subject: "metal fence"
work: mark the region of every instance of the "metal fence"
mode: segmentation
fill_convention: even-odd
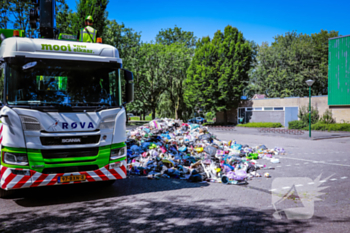
[[[304,131],[295,129],[287,129],[271,128],[259,128],[258,131],[264,133],[276,133],[287,134],[300,135],[304,134]]]

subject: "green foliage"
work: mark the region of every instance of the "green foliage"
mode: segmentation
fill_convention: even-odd
[[[1,28],[8,28],[8,24],[12,22],[12,26],[11,28],[22,30],[24,30],[26,36],[33,36],[34,30],[31,29],[29,25],[29,16],[30,10],[33,6],[30,0],[20,0],[22,1],[14,0],[0,0],[1,4],[0,9],[1,9],[0,22]]]
[[[174,28],[162,29],[156,37],[156,42],[160,44],[166,45],[168,55],[166,59],[171,59],[172,61],[169,65],[168,70],[164,77],[166,84],[164,87],[164,91],[161,96],[157,111],[162,116],[172,117],[185,120],[188,119],[193,112],[193,108],[187,106],[184,100],[184,82],[187,76],[186,72],[191,62],[191,58],[194,52],[193,48],[197,39],[192,32],[184,31],[176,25]]]
[[[327,109],[324,113],[322,117],[320,118],[320,122],[324,124],[331,124],[335,123],[335,120],[333,119],[332,112],[331,110]]]
[[[214,112],[208,112],[205,114],[205,118],[208,120],[212,121],[213,118],[217,116],[216,115]]]
[[[168,59],[168,55],[166,51],[166,46],[161,44],[142,44],[139,50],[135,50],[135,59],[137,59],[135,62],[131,63],[131,67],[134,74],[135,90],[137,90],[138,100],[140,102],[142,102],[144,108],[152,111],[152,117],[154,118],[161,94],[164,92],[165,86],[165,77],[169,66],[172,61]]]
[[[60,30],[60,32],[76,35],[78,34],[79,30],[85,26],[84,22],[87,15],[92,15],[93,19],[94,19],[93,26],[98,32],[98,36],[104,38],[104,31],[108,23],[107,19],[108,13],[106,10],[107,5],[109,2],[109,0],[76,0],[76,6],[77,12],[72,12],[65,3],[62,7],[58,8],[57,19],[57,26]]]
[[[72,34],[73,35],[77,35],[78,31],[75,31],[75,29],[79,26],[77,25],[76,24],[76,14],[72,12],[72,10],[68,8],[70,7],[64,2],[60,4],[56,4],[56,26],[58,30],[62,33]]]
[[[310,126],[312,130],[330,131],[350,131],[350,124],[348,123],[342,123],[326,124],[319,122]],[[303,129],[308,129],[307,127]]]
[[[174,43],[185,44],[185,46],[189,48],[193,48],[194,47],[196,43],[197,37],[195,37],[193,32],[185,31],[175,25],[175,27],[174,28],[162,29],[161,30],[156,36],[156,43],[160,43],[166,45],[170,45]]]
[[[9,11],[10,7],[10,1],[6,0],[0,0],[0,28],[5,29],[7,29],[8,23],[11,20],[9,19],[10,13]]]
[[[302,129],[308,126],[307,125],[305,122],[297,120],[294,121],[290,121],[288,124],[288,128],[291,129]]]
[[[0,0],[0,28],[7,29],[11,24],[11,28],[22,30],[24,30],[26,37],[37,37],[39,30],[37,29],[31,29],[29,23],[29,19],[30,9],[34,7],[31,3],[31,0],[20,0],[22,1],[14,0]],[[56,12],[63,7],[61,5],[66,5],[64,0],[56,0]]]
[[[243,89],[247,86],[248,80],[248,72],[251,68],[253,55],[250,43],[244,39],[243,35],[238,29],[231,26],[227,26],[222,34],[221,30],[215,33],[213,40],[208,37],[204,37],[197,42],[195,53],[190,66],[187,72],[186,90],[185,95],[186,103],[193,108],[200,108],[204,111],[212,111],[216,112],[225,111],[224,121],[227,123],[227,110],[238,106]]]
[[[299,110],[298,118],[307,125],[309,125],[309,107],[307,106],[302,106]],[[318,122],[319,118],[319,113],[317,108],[312,106],[311,107],[311,124],[314,124]]]
[[[279,128],[284,126],[280,123],[268,122],[249,122],[251,123],[242,124],[238,124],[237,127],[241,127],[258,128]]]
[[[123,59],[123,67],[126,69],[130,69],[137,64],[137,58],[134,56],[137,56],[137,52],[140,48],[141,43],[140,42],[141,36],[139,32],[135,32],[132,28],[125,27],[124,23],[119,24],[114,20],[107,20],[107,24],[104,35],[103,43],[111,45],[117,48],[119,52],[119,56]]]
[[[311,79],[315,80],[312,90],[312,95],[327,94],[328,76],[327,77],[328,63],[328,38],[334,37],[338,36],[338,32],[332,31],[322,31],[311,35],[305,34],[298,34],[295,32],[289,32],[284,35],[279,35],[274,38],[275,40],[270,47],[266,42],[260,46],[257,58],[257,63],[255,69],[251,75],[251,81],[259,93],[267,93],[268,97],[308,96],[308,88],[304,81]]]

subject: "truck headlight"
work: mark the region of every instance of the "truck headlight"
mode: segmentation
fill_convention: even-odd
[[[113,160],[127,156],[126,155],[126,147],[120,147],[122,148],[113,149],[111,150],[110,159],[111,160]]]
[[[25,131],[40,131],[42,128],[40,123],[36,118],[22,115],[20,115],[20,118],[22,122],[24,132]]]
[[[3,155],[3,162],[7,164],[18,165],[20,165],[25,166],[29,164],[28,162],[28,158],[27,154],[23,153],[15,153],[5,152]]]
[[[99,129],[114,129],[115,121],[116,116],[114,115],[112,116],[110,116],[103,119],[102,120],[99,126]]]

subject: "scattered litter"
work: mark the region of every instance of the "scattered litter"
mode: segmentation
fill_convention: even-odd
[[[128,167],[127,171],[129,175],[147,176],[148,179],[155,180],[162,178],[165,179],[184,179],[190,182],[199,182],[204,183],[208,182],[239,185],[240,184],[245,184],[254,177],[262,177],[258,170],[274,169],[274,167],[268,167],[264,164],[259,164],[258,161],[269,162],[275,164],[281,162],[273,156],[285,154],[285,149],[278,147],[269,150],[265,145],[253,146],[239,144],[234,140],[227,142],[219,139],[204,126],[196,124],[184,123],[178,120],[163,118],[165,119],[156,119],[143,126],[127,132],[127,151]],[[264,177],[270,178],[271,174],[265,172]]]

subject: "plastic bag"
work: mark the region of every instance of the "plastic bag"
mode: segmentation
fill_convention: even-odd
[[[217,149],[215,147],[211,146],[208,146],[204,148],[204,153],[205,151],[208,155],[212,156],[215,156],[217,152]]]
[[[246,177],[247,179],[247,175],[246,171],[242,170],[237,170],[236,172],[232,171],[227,173],[226,176],[230,179],[238,181],[243,181]]]
[[[241,150],[242,149],[242,145],[240,144],[235,144],[231,145],[231,148],[235,150]]]

